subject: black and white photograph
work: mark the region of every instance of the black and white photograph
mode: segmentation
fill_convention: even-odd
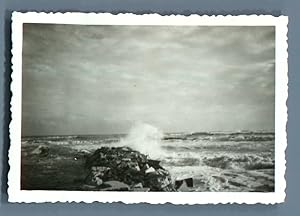
[[[266,194],[276,192],[276,168],[278,164],[276,154],[277,146],[276,141],[276,89],[278,73],[276,69],[276,25],[228,25],[124,24],[88,25],[72,23],[47,23],[35,21],[35,23],[22,23],[21,63],[20,146],[20,175],[20,191],[90,191],[102,193],[107,192],[161,192],[188,192],[192,194],[196,192],[244,192]]]

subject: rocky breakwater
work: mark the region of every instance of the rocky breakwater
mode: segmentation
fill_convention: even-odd
[[[160,165],[160,161],[149,159],[146,155],[127,147],[101,147],[95,151],[92,155],[87,158],[86,163],[86,167],[88,172],[83,189],[106,191],[176,191],[174,181],[173,183],[169,172]]]

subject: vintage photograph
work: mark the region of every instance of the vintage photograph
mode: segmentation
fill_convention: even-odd
[[[272,25],[169,25],[115,24],[97,25],[93,24],[39,23],[22,23],[21,65],[20,160],[20,191],[77,191],[110,192],[114,191],[131,192],[246,192],[275,193],[276,155],[275,87],[276,69],[276,27]]]

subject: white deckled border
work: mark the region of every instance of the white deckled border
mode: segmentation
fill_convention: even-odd
[[[288,67],[287,60],[288,56],[287,47],[287,31],[288,17],[284,16],[276,17],[270,15],[212,16],[203,16],[195,15],[185,16],[179,15],[163,16],[156,14],[139,15],[129,14],[122,14],[114,15],[107,13],[41,13],[31,12],[25,13],[13,12],[12,19],[12,80],[11,87],[12,95],[11,104],[12,120],[10,124],[10,138],[11,144],[9,152],[9,158],[10,170],[8,176],[8,187],[9,202],[73,202],[82,202],[90,203],[95,201],[111,203],[112,202],[139,203],[144,202],[154,204],[162,203],[185,204],[194,204],[241,203],[253,204],[257,203],[272,204],[284,202],[286,184],[284,175],[286,167],[285,152],[287,144],[286,132],[287,114],[287,108],[286,103],[288,95]],[[256,192],[152,192],[145,193],[137,192],[106,192],[84,191],[32,191],[20,189],[21,165],[21,122],[22,88],[22,53],[23,23],[45,23],[68,24],[93,25],[172,25],[193,26],[197,25],[212,26],[276,26],[276,61],[275,65],[276,77],[275,94],[276,92],[275,105],[275,192],[262,193]]]

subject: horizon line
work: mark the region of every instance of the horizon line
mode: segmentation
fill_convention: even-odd
[[[213,133],[275,133],[275,131],[273,130],[232,130],[230,131],[201,131],[183,132],[185,131],[177,132],[163,132],[163,134],[167,134],[184,133],[194,134],[197,133],[208,133],[206,134]],[[125,133],[126,132],[121,132],[119,133],[110,133],[88,134],[51,134],[33,135],[21,135],[22,139],[24,137],[37,137],[54,136],[90,136],[109,135],[125,135],[129,134],[129,132]]]

